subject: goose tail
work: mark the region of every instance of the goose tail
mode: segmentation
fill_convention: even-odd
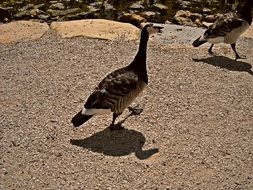
[[[198,38],[194,41],[192,45],[195,47],[198,47],[203,44],[207,42],[206,40],[201,39],[201,37]]]
[[[74,127],[78,127],[80,126],[91,118],[93,115],[84,115],[83,116],[82,111],[81,111],[75,115],[72,119],[71,122],[73,123]]]

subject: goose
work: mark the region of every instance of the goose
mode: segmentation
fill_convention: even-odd
[[[252,22],[252,17],[251,13],[253,4],[253,0],[247,0],[243,6],[241,8],[234,12],[232,12],[225,14],[223,19],[219,19],[211,25],[209,27],[204,33],[203,35],[198,38],[193,42],[193,47],[197,47],[207,42],[211,43],[211,45],[208,51],[210,55],[213,55],[212,49],[214,45],[215,44],[219,43],[223,43],[230,44],[234,52],[236,57],[235,60],[239,59],[240,58],[245,58],[245,56],[240,56],[237,52],[235,46],[236,48],[236,42],[240,35],[248,29]]]
[[[80,126],[91,118],[96,115],[103,114],[108,114],[113,113],[113,117],[111,125],[108,127],[112,130],[115,130],[123,128],[119,125],[115,124],[116,118],[123,113],[123,112],[135,99],[144,89],[148,83],[148,77],[146,65],[147,53],[147,45],[149,37],[154,34],[163,32],[161,30],[163,27],[148,23],[143,28],[141,32],[141,36],[139,45],[139,49],[133,61],[127,66],[116,70],[107,75],[97,86],[88,98],[82,110],[77,113],[71,120],[75,128]],[[143,109],[133,108],[129,107],[129,111],[131,111],[135,114],[139,114]]]

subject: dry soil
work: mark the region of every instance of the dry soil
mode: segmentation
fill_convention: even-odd
[[[247,55],[247,59],[235,61],[233,52],[227,44],[214,47],[215,56],[208,56],[206,47],[194,49],[187,45],[175,45],[155,40],[149,41],[148,54],[149,86],[134,103],[144,108],[142,115],[129,117],[124,123],[125,130],[111,132],[107,129],[112,119],[111,115],[94,117],[78,129],[74,129],[70,122],[72,116],[81,109],[85,100],[95,86],[105,75],[113,70],[126,65],[132,61],[138,48],[138,42],[128,41],[110,41],[80,38],[62,39],[52,34],[47,34],[41,39],[34,41],[0,45],[0,70],[1,90],[0,100],[1,104],[0,117],[1,125],[0,140],[1,144],[0,171],[0,189],[101,189],[143,189],[196,190],[253,190],[253,111],[253,41],[249,38],[241,38],[238,43],[238,52]],[[127,110],[119,120],[127,116]]]

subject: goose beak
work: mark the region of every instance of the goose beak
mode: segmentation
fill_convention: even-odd
[[[161,30],[165,27],[159,26],[154,26],[154,28],[158,30],[158,34],[160,34],[164,31]]]

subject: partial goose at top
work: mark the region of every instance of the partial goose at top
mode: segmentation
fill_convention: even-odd
[[[146,64],[147,54],[147,45],[149,37],[156,33],[160,33],[163,27],[152,25],[154,24],[148,24],[143,27],[141,33],[141,37],[138,51],[133,61],[127,66],[116,70],[106,76],[98,85],[88,98],[85,104],[83,109],[74,116],[71,121],[76,128],[80,126],[87,121],[92,117],[99,114],[108,114],[113,113],[113,118],[110,127],[111,130],[119,129],[122,127],[114,124],[117,117],[123,113],[123,112],[135,99],[144,89],[148,83],[148,77]],[[133,109],[129,109],[134,113],[139,114],[142,110],[131,108]]]
[[[209,49],[208,50],[209,54],[213,55],[212,49],[214,45],[215,44],[219,43],[223,43],[230,44],[235,54],[236,58],[235,57],[236,60],[240,58],[245,58],[245,56],[240,56],[237,52],[235,46],[236,48],[236,42],[240,35],[248,29],[252,22],[252,17],[251,13],[253,5],[253,0],[246,0],[246,1],[242,7],[237,9],[237,11],[225,14],[223,19],[218,19],[214,24],[210,25],[203,35],[198,38],[193,42],[193,47],[197,47],[207,42],[211,43],[211,45]]]

